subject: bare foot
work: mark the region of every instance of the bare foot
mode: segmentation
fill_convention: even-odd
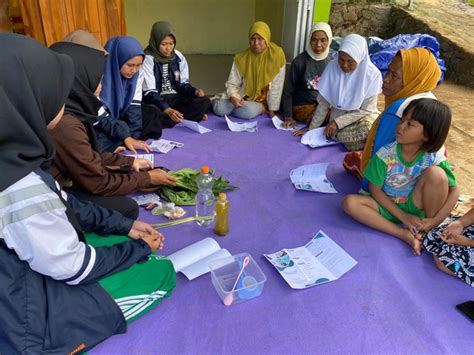
[[[204,114],[202,118],[203,121],[206,121],[208,119],[208,115],[206,114]]]
[[[422,247],[422,238],[420,234],[415,235],[411,233],[408,229],[404,229],[404,232],[400,239],[401,239],[411,246],[414,255],[421,255]]]

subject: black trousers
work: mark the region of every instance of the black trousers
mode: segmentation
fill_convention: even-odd
[[[199,97],[188,97],[177,94],[173,94],[171,95],[165,95],[162,97],[166,100],[170,107],[182,113],[185,119],[198,122],[202,120],[204,115],[208,112],[211,106],[211,102],[207,96]],[[161,129],[174,127],[177,123],[170,118],[169,116],[156,106],[149,103],[145,103],[146,108],[142,108],[144,133],[146,132],[147,135],[142,134],[142,139],[153,138],[147,133],[151,130],[158,131],[158,125]]]
[[[72,194],[80,200],[85,201],[89,201],[94,203],[100,206],[108,209],[115,210],[119,212],[126,217],[135,220],[138,218],[139,211],[139,207],[135,200],[129,197],[125,196],[104,196],[94,195],[75,188],[65,189],[66,192]]]

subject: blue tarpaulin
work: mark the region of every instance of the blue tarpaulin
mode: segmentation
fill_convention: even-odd
[[[440,58],[440,54],[439,51],[440,45],[437,39],[433,36],[425,34],[401,34],[391,38],[375,43],[369,46],[369,51],[370,59],[381,72],[383,76],[388,68],[388,66],[393,58],[399,50],[415,47],[421,47],[429,49],[435,56],[442,72],[441,78],[438,84],[440,84],[444,79],[446,69],[444,60]]]

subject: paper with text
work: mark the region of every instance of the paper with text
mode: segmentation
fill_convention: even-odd
[[[279,130],[291,131],[295,131],[303,129],[306,125],[302,123],[297,123],[297,124],[296,128],[290,128],[292,127],[286,128],[283,127],[283,122],[279,117],[275,115],[272,119],[273,125]]]
[[[296,189],[301,190],[317,192],[328,193],[337,193],[337,191],[327,177],[326,173],[329,163],[321,163],[317,164],[305,165],[292,170],[290,173],[290,178]]]
[[[284,249],[272,254],[263,254],[266,258],[278,271],[289,285],[295,289],[302,289],[332,281],[337,279],[354,267],[358,263],[350,255],[321,230],[303,247],[299,247],[294,249]]]
[[[126,156],[130,156],[136,158],[140,158],[145,159],[150,161],[153,167],[154,167],[154,155],[152,154],[123,154]]]
[[[301,138],[301,143],[305,145],[307,145],[312,148],[314,148],[332,145],[341,143],[326,137],[324,134],[324,127],[314,129],[310,130],[304,134]]]
[[[226,121],[229,129],[234,132],[244,132],[242,131],[250,132],[252,133],[257,131],[258,130],[257,125],[257,121],[245,122],[238,123],[236,122],[231,121],[228,117],[229,116],[225,116]]]
[[[164,139],[160,139],[158,140],[152,140],[152,141],[149,145],[152,151],[159,153],[165,154],[170,151],[176,147],[179,148],[184,146],[184,144],[179,142],[166,140]]]

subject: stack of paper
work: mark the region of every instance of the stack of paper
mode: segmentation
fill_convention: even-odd
[[[337,193],[333,185],[327,178],[326,173],[329,163],[322,163],[320,164],[315,164],[302,166],[292,170],[290,173],[290,178],[296,189],[302,190],[319,192],[328,193]]]
[[[163,139],[158,139],[160,140],[153,140],[151,144],[149,144],[150,147],[152,151],[165,154],[176,147],[180,148],[184,146],[184,144],[175,141],[171,141]]]
[[[229,129],[234,132],[244,132],[242,131],[250,132],[252,133],[257,131],[258,130],[257,125],[257,121],[245,122],[239,123],[231,121],[226,115],[225,117],[226,121]]]

